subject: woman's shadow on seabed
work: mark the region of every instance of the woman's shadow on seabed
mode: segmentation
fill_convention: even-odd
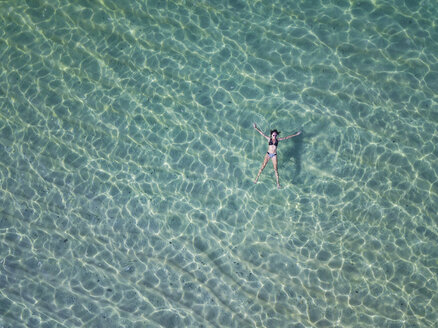
[[[304,143],[303,141],[304,137],[311,137],[313,134],[306,134],[304,130],[301,130],[302,134],[297,137],[292,139],[293,141],[293,147],[288,147],[284,155],[285,162],[289,162],[292,159],[294,159],[295,168],[295,173],[291,178],[291,182],[295,184],[299,184],[303,183],[303,179],[300,178],[301,169],[302,165],[302,152]]]

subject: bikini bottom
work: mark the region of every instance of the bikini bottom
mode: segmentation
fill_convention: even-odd
[[[267,153],[270,159],[271,158],[272,158],[277,155],[276,153],[272,153],[272,154],[268,152]]]

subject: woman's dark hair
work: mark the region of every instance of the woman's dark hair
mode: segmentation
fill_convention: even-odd
[[[280,133],[277,129],[275,129],[270,131],[270,135],[271,137],[273,133],[276,132],[278,136]]]

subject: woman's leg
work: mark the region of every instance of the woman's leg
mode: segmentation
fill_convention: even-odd
[[[276,177],[277,184],[277,188],[280,188],[279,180],[278,167],[278,163],[277,156],[274,156],[272,159],[273,164]]]
[[[258,173],[257,177],[254,182],[255,183],[257,183],[259,177],[261,173],[267,164],[270,158],[268,154],[266,154],[264,160],[264,161]]]

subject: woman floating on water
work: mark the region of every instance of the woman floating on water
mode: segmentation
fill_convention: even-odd
[[[285,140],[297,136],[301,134],[301,131],[289,136],[281,138],[277,138],[280,132],[275,129],[270,131],[270,137],[266,136],[260,129],[259,130],[254,122],[253,127],[265,138],[269,141],[268,151],[265,156],[264,161],[258,173],[257,177],[254,182],[256,184],[261,173],[267,164],[270,158],[272,160],[275,172],[277,183],[277,188],[280,189],[278,169],[277,166],[278,161],[277,158],[277,151],[278,141]]]

